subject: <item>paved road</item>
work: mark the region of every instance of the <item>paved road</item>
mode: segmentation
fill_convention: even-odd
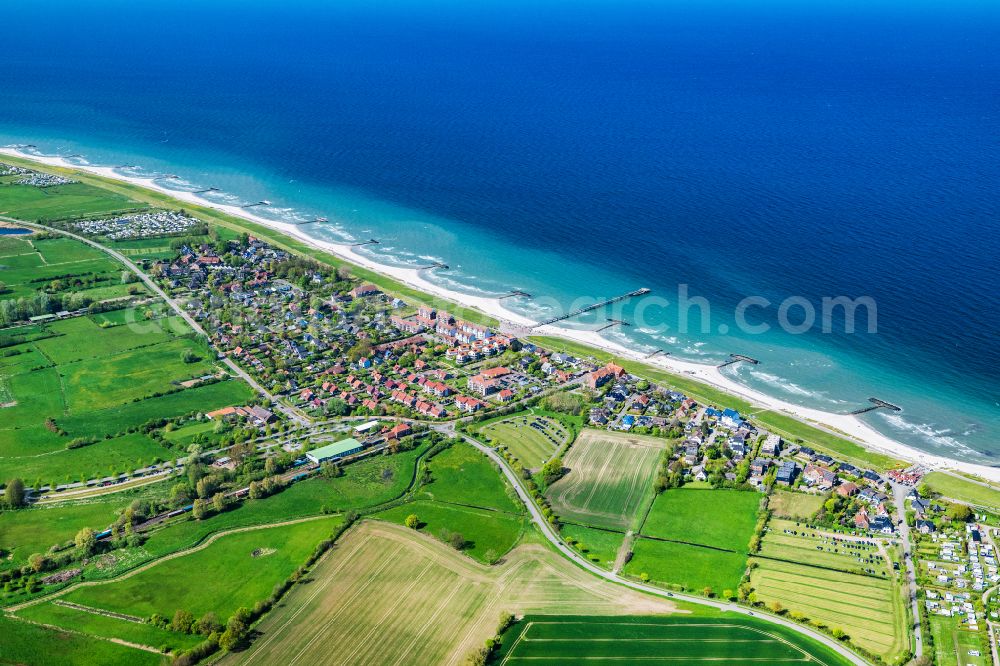
[[[862,666],[866,666],[870,663],[829,636],[781,617],[757,610],[752,610],[732,603],[710,600],[706,598],[671,592],[623,578],[613,573],[596,566],[565,543],[543,516],[522,484],[522,480],[508,465],[505,459],[488,446],[465,434],[459,434],[468,442],[497,463],[505,476],[515,489],[522,502],[528,510],[533,521],[542,533],[562,555],[571,560],[578,566],[597,576],[642,592],[665,598],[669,598],[716,608],[720,610],[761,618],[769,622],[790,628],[824,644],[855,664]]]
[[[896,518],[901,539],[903,555],[906,571],[907,588],[912,611],[914,641],[914,653],[917,658],[923,655],[923,644],[920,617],[919,601],[917,597],[917,588],[915,565],[912,555],[910,536],[910,528],[905,518],[905,499],[910,488],[904,485],[890,482],[893,494],[893,500],[896,507]]]
[[[12,218],[0,217],[2,219],[70,237],[93,247],[106,253],[125,265],[154,293],[164,300],[176,314],[183,318],[197,333],[211,340],[208,334],[198,322],[175,301],[171,298],[146,274],[126,256],[117,251],[107,247],[80,235],[60,229],[41,224],[26,222]],[[304,415],[280,402],[275,397],[228,357],[221,359],[231,370],[294,422],[304,425],[310,422]]]

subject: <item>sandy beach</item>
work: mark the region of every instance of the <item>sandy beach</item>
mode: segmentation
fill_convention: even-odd
[[[582,343],[655,366],[676,374],[688,376],[745,399],[761,409],[779,411],[816,426],[833,431],[870,449],[934,469],[948,469],[973,474],[992,481],[1000,482],[1000,469],[950,459],[922,452],[884,435],[856,417],[799,406],[749,388],[724,375],[714,366],[685,361],[661,355],[645,361],[643,354],[607,340],[592,331],[578,330],[549,325],[534,329],[535,334],[558,337]],[[362,255],[350,246],[315,239],[307,235],[296,225],[279,222],[256,215],[251,210],[210,201],[192,193],[169,189],[152,179],[121,175],[114,168],[70,163],[60,157],[45,157],[21,152],[12,148],[0,148],[0,153],[33,160],[43,164],[68,168],[136,185],[168,195],[180,201],[215,209],[275,230],[350,262],[388,276],[415,289],[452,301],[462,307],[473,308],[506,322],[521,326],[531,326],[534,322],[503,307],[502,302],[495,298],[471,295],[447,289],[428,280],[420,270],[382,264]]]

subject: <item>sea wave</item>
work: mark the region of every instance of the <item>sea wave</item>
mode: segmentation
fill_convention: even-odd
[[[947,427],[939,428],[929,423],[915,423],[908,421],[900,414],[879,411],[878,415],[892,427],[902,432],[917,436],[935,446],[953,451],[958,451],[964,454],[978,457],[982,457],[982,453],[961,442],[952,429]]]
[[[745,379],[755,379],[791,395],[808,398],[825,402],[831,404],[845,404],[843,401],[832,398],[825,392],[806,388],[796,383],[776,375],[762,371],[758,369],[749,369],[743,377]],[[738,369],[736,374],[741,374]]]

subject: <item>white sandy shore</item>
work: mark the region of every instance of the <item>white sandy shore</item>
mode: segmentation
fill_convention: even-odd
[[[1000,482],[1000,469],[951,459],[923,452],[897,441],[874,429],[856,417],[796,405],[748,387],[721,373],[715,366],[685,361],[662,355],[648,360],[640,353],[605,339],[595,332],[549,325],[535,329],[534,333],[562,338],[582,343],[682,375],[688,376],[745,399],[763,410],[774,410],[851,439],[867,448],[934,469],[947,469],[974,474],[988,480]],[[416,289],[454,302],[460,306],[477,309],[498,319],[517,325],[530,325],[534,323],[522,315],[508,310],[495,298],[471,295],[447,289],[426,279],[420,270],[382,264],[360,254],[350,246],[316,239],[307,235],[296,225],[269,220],[241,207],[212,202],[192,193],[172,190],[149,178],[131,177],[120,174],[114,168],[73,164],[60,157],[45,157],[24,153],[12,148],[0,148],[0,153],[29,159],[48,165],[69,168],[132,184],[163,193],[181,201],[212,208],[275,230],[353,263],[383,274]]]

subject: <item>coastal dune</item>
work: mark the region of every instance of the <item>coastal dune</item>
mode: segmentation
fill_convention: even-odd
[[[700,381],[744,399],[763,410],[778,411],[851,440],[869,449],[918,464],[929,469],[951,470],[972,474],[1000,483],[1000,469],[951,459],[919,451],[876,430],[855,416],[834,413],[797,405],[746,386],[725,375],[715,366],[686,361],[662,355],[647,360],[642,353],[606,339],[595,332],[550,325],[534,328],[534,334],[556,337],[584,344]],[[73,169],[157,191],[180,201],[211,208],[274,230],[352,263],[390,277],[415,289],[453,302],[462,307],[473,308],[514,326],[531,327],[535,322],[504,307],[498,298],[468,294],[446,288],[431,281],[418,269],[387,265],[359,253],[354,247],[311,237],[296,225],[268,219],[238,206],[210,201],[194,193],[167,188],[153,179],[123,175],[112,167],[74,164],[61,157],[36,155],[22,152],[14,148],[0,148],[0,153],[36,161],[42,164]]]

